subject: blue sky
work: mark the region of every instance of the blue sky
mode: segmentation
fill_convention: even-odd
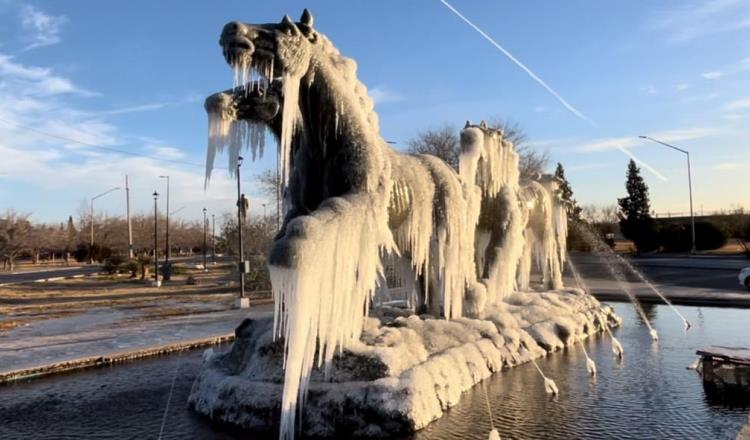
[[[41,221],[60,221],[76,213],[87,198],[123,183],[125,174],[130,176],[135,211],[150,210],[153,189],[164,190],[163,173],[172,176],[172,210],[185,206],[179,216],[198,219],[203,205],[216,214],[233,209],[233,183],[218,169],[207,192],[203,190],[206,125],[203,97],[231,86],[231,72],[222,59],[218,39],[223,24],[234,19],[252,23],[278,21],[286,12],[296,19],[305,6],[315,15],[315,26],[359,65],[358,74],[376,100],[383,136],[402,147],[421,130],[450,123],[460,128],[466,119],[501,117],[518,122],[527,132],[535,148],[550,152],[553,162],[562,161],[581,204],[611,205],[622,195],[627,156],[619,149],[625,148],[657,172],[644,171],[656,212],[687,211],[686,172],[682,154],[635,138],[643,133],[691,150],[696,209],[713,210],[750,205],[750,2],[745,0],[671,1],[451,1],[452,5],[507,49],[596,125],[581,120],[437,0],[394,1],[248,1],[204,2],[131,0],[126,2],[0,0],[0,209],[12,207]],[[51,134],[139,154],[169,158],[171,162],[118,154],[101,148],[81,145],[20,128],[18,124]],[[114,216],[124,213],[124,194],[114,193],[97,200],[96,208]],[[243,185],[255,196],[253,174],[273,165],[275,154],[244,168]],[[256,196],[252,210],[260,213],[262,200]],[[225,167],[226,158],[218,159],[218,167]]]

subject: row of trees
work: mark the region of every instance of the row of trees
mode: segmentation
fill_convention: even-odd
[[[0,218],[0,258],[3,262],[3,269],[13,270],[18,259],[24,257],[37,264],[42,260],[68,259],[73,257],[80,261],[87,261],[91,255],[95,260],[101,261],[113,254],[128,255],[128,229],[126,219],[119,217],[94,216],[94,248],[90,249],[91,218],[83,212],[77,222],[71,216],[64,222],[57,224],[31,223],[28,215],[9,210]],[[173,253],[189,252],[201,249],[203,242],[203,228],[202,221],[187,222],[182,220],[170,219],[170,244]],[[132,218],[133,248],[136,254],[153,252],[154,242],[154,216],[137,215]],[[165,249],[166,218],[160,215],[157,221],[159,230],[158,238],[159,250]]]
[[[595,228],[601,238],[614,247],[614,236],[618,233],[633,242],[638,252],[662,251],[667,252],[684,252],[692,249],[692,233],[689,219],[666,219],[657,220],[653,218],[650,203],[649,190],[636,163],[632,160],[628,163],[625,187],[627,196],[617,199],[617,206],[579,208],[572,196],[572,190],[565,177],[562,165],[558,164],[555,175],[562,180],[561,195],[570,204],[569,215],[570,227],[569,248],[581,250],[591,249],[590,243],[585,243],[578,232],[579,227]],[[746,246],[746,242],[750,241],[750,216],[741,208],[724,215],[700,219],[695,223],[696,243],[697,250],[710,250],[722,247],[730,237],[738,240],[749,255],[750,251]]]
[[[622,234],[633,241],[639,252],[648,252],[658,250],[672,252],[684,252],[692,249],[692,230],[689,219],[680,221],[668,220],[656,221],[652,216],[648,188],[636,163],[632,159],[628,165],[626,183],[627,196],[618,200],[620,222],[619,223]],[[735,238],[749,252],[745,244],[750,238],[750,216],[740,208],[733,213],[726,215],[699,219],[695,224],[695,246],[697,250],[710,250],[722,247],[730,237]]]

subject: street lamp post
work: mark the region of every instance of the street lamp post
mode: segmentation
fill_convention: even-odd
[[[695,222],[693,207],[692,184],[691,170],[690,157],[690,153],[686,150],[677,147],[662,141],[644,135],[640,135],[639,138],[649,140],[660,144],[682,153],[686,155],[687,161],[689,196],[691,227],[691,253],[697,253],[696,241]]]
[[[165,264],[168,265],[170,260],[171,254],[171,250],[169,237],[170,227],[169,216],[170,202],[170,176],[166,175],[161,175],[160,178],[165,178],[167,182],[166,207],[166,234],[165,238],[166,242],[166,247]]]
[[[212,261],[215,266],[216,262],[216,258],[215,239],[215,214],[211,213],[212,227],[211,241],[212,249]]]
[[[203,230],[204,234],[203,235],[203,267],[204,272],[208,272],[207,265],[207,209],[203,207],[202,213],[203,211]]]
[[[157,203],[159,194],[155,190],[153,194],[154,202],[154,274],[155,280],[153,284],[154,287],[160,287],[161,283],[159,279],[158,268],[158,207]]]
[[[244,258],[243,241],[242,228],[243,224],[241,186],[241,180],[240,169],[243,161],[243,156],[238,157],[236,172],[237,184],[237,218],[238,222],[239,262],[239,268],[240,294],[235,305],[239,308],[249,308],[249,299],[245,298],[245,280],[244,275],[247,268]]]
[[[89,263],[93,265],[94,235],[94,200],[103,196],[109,193],[120,189],[120,187],[115,187],[106,191],[91,198],[90,205],[91,203],[90,212],[90,238],[89,259]]]

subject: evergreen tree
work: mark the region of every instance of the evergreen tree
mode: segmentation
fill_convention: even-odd
[[[561,163],[558,162],[554,175],[557,178],[559,187],[558,192],[561,198],[566,204],[567,215],[570,220],[580,220],[580,215],[582,210],[577,203],[573,196],[573,191],[565,176],[565,172]]]
[[[67,223],[67,227],[65,245],[65,252],[72,252],[75,248],[75,246],[77,241],[78,231],[76,230],[72,216],[69,216]]]
[[[638,251],[651,251],[657,249],[658,243],[656,225],[650,214],[650,205],[648,188],[640,173],[640,169],[631,158],[628,165],[626,185],[627,196],[618,199],[620,224],[621,231],[626,238],[633,240]]]

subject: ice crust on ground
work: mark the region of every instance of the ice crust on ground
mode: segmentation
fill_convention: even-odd
[[[603,330],[605,326],[617,326],[621,321],[609,306],[602,306],[592,297],[575,288],[541,293],[531,292],[514,293],[503,302],[488,305],[485,319],[460,318],[452,320],[437,319],[427,316],[404,316],[403,312],[386,307],[372,312],[381,318],[367,317],[364,322],[360,339],[332,357],[328,371],[312,370],[304,411],[301,415],[301,428],[309,437],[331,437],[341,435],[381,438],[410,432],[423,428],[459,402],[463,393],[494,373],[527,362],[576,343]],[[279,411],[283,386],[283,342],[273,339],[273,325],[270,319],[244,322],[237,330],[237,338],[229,352],[212,356],[195,382],[190,397],[190,406],[215,420],[237,425],[250,431],[274,431],[280,424]]]

